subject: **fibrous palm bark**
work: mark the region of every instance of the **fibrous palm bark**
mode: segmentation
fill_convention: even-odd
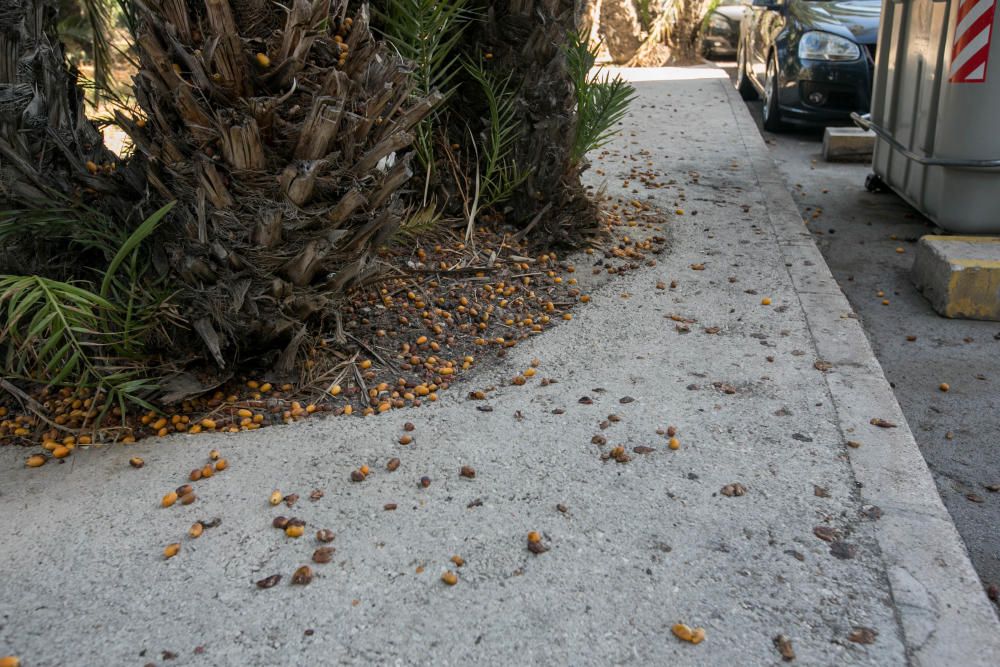
[[[414,99],[406,64],[372,37],[364,4],[350,17],[346,0],[292,0],[288,6],[265,0],[136,0],[142,27],[136,39],[141,65],[134,89],[145,119],[120,118],[146,162],[149,185],[163,198],[179,200],[162,241],[173,274],[182,280],[185,312],[219,365],[250,347],[285,347],[279,363],[289,370],[299,343],[327,317],[331,323],[345,291],[377,275],[378,266],[374,251],[396,232],[405,211],[398,194],[410,177],[414,126],[431,111],[437,97]]]
[[[599,30],[613,62],[617,64],[625,64],[630,62],[639,50],[646,35],[634,0],[603,0],[600,10],[600,25]]]
[[[291,370],[299,346],[313,334],[338,330],[337,316],[347,291],[380,275],[376,251],[392,237],[405,216],[414,129],[440,101],[438,95],[416,96],[407,64],[369,31],[367,4],[341,0],[133,0],[140,70],[133,82],[139,113],[116,116],[135,144],[135,155],[120,162],[102,146],[100,135],[83,115],[82,97],[57,40],[52,0],[0,0],[0,176],[4,197],[29,206],[50,206],[53,195],[95,206],[122,220],[138,220],[166,201],[178,202],[155,236],[152,266],[175,303],[171,322],[188,321],[192,333],[175,331],[171,343],[183,359],[199,356],[189,339],[194,336],[221,367],[256,350],[277,351],[278,370]],[[522,129],[514,159],[528,175],[509,202],[507,219],[554,242],[579,240],[596,226],[593,205],[580,184],[581,164],[572,157],[575,132],[575,99],[564,51],[567,32],[575,29],[573,0],[513,0],[484,4],[485,19],[467,33],[464,51],[490,53],[495,71],[510,75],[517,89],[517,121]],[[470,99],[458,106],[472,131],[483,130],[483,111]],[[5,255],[19,259],[50,254],[20,250]],[[39,266],[0,266],[11,272],[37,272]]]
[[[585,38],[587,43],[591,46],[598,44],[601,40],[599,32],[601,17],[602,0],[575,0],[575,26],[578,33]]]
[[[592,201],[586,195],[580,181],[580,165],[572,159],[576,122],[575,112],[576,100],[564,50],[569,32],[576,30],[576,8],[573,0],[508,0],[490,3],[479,36],[483,49],[492,54],[493,65],[499,72],[512,73],[512,80],[518,83],[517,116],[523,130],[514,155],[518,168],[527,170],[528,176],[511,201],[515,222],[524,225],[534,224],[549,242],[578,242],[597,228]]]
[[[702,24],[712,5],[711,0],[675,0],[668,5],[663,34],[663,40],[669,49],[673,61],[680,63],[696,62],[699,58],[699,47]]]
[[[66,68],[63,50],[56,33],[56,3],[52,0],[0,0],[0,199],[9,206],[48,206],[85,201],[115,192],[115,187],[105,178],[92,172],[87,165],[110,164],[115,159],[103,146],[100,134],[85,116],[82,92],[77,86],[75,73]],[[44,272],[46,262],[36,246],[45,239],[17,239],[17,245],[0,249],[0,273]]]

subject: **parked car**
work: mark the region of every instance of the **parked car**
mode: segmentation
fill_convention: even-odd
[[[705,57],[722,59],[735,57],[739,40],[741,23],[745,15],[749,13],[749,0],[721,0],[714,10],[707,18],[702,34],[702,52]]]
[[[881,0],[753,0],[750,13],[742,23],[737,53],[737,87],[745,100],[762,96],[764,128],[770,131],[778,131],[788,123],[819,125],[847,123],[851,112],[868,112],[870,104],[875,53],[881,5]]]

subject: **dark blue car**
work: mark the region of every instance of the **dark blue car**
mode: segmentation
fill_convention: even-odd
[[[868,112],[870,104],[875,52],[881,6],[881,0],[753,0],[750,14],[743,20],[737,54],[737,86],[744,99],[762,98],[764,128],[770,131],[779,131],[788,123],[811,125],[826,125],[850,122],[850,112]]]

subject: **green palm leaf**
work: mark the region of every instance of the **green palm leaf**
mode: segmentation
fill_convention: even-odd
[[[466,61],[465,67],[474,80],[479,83],[486,98],[489,115],[488,133],[484,138],[484,150],[480,175],[480,207],[484,208],[496,205],[508,199],[516,188],[528,177],[529,172],[518,167],[513,157],[518,140],[523,136],[523,128],[519,120],[516,107],[517,99],[516,91],[511,85],[512,74],[502,77],[486,69],[482,62]]]
[[[605,145],[617,135],[618,131],[613,129],[625,116],[631,103],[635,98],[635,88],[619,76],[612,78],[607,74],[602,78],[590,74],[595,64],[599,46],[589,47],[585,36],[571,32],[566,50],[567,65],[573,80],[577,101],[577,123],[574,143],[571,157],[576,164],[582,161],[587,152]]]

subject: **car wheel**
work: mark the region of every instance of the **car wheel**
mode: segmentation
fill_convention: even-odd
[[[748,101],[755,100],[759,97],[757,91],[747,75],[746,70],[746,61],[744,49],[741,41],[738,46],[737,53],[736,87],[743,100]]]
[[[867,175],[865,181],[865,187],[868,192],[875,193],[884,193],[889,191],[888,187],[882,179],[882,178],[873,172]]]
[[[772,56],[768,61],[765,77],[762,116],[764,129],[773,132],[778,132],[785,128],[781,118],[779,104],[779,75],[777,70],[776,57]]]

